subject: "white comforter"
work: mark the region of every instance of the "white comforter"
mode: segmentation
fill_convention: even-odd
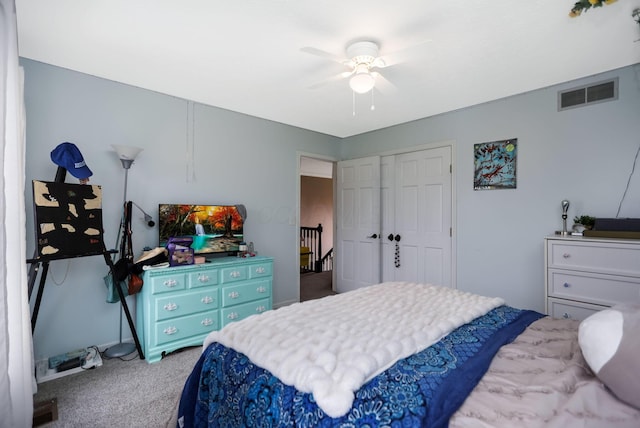
[[[355,392],[366,382],[398,361],[433,344],[456,328],[505,303],[502,299],[485,297],[443,287],[426,284],[391,282],[367,287],[322,299],[295,304],[248,318],[228,325],[223,329],[212,333],[206,338],[203,349],[213,342],[218,342],[248,356],[254,364],[268,370],[286,384],[295,386],[300,391],[312,393],[318,406],[330,417],[342,417],[351,408]]]

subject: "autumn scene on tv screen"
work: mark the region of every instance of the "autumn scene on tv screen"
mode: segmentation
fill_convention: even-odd
[[[159,208],[159,239],[161,247],[166,245],[170,237],[193,237],[192,247],[196,253],[208,253],[237,251],[239,243],[243,240],[243,219],[235,206],[211,205],[161,204]]]

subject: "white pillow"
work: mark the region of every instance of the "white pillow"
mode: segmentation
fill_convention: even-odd
[[[640,409],[640,304],[621,304],[594,314],[581,322],[579,329],[578,340],[585,359],[598,378],[621,400]]]
[[[617,310],[605,309],[592,315],[581,322],[578,335],[579,343],[585,359],[595,374],[597,374],[605,363],[609,361],[617,351],[623,335],[623,314]]]

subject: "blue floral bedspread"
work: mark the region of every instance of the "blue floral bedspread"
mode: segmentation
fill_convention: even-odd
[[[536,312],[501,306],[467,324],[460,327],[432,346],[400,361],[364,385],[357,391],[351,410],[342,418],[329,418],[316,404],[312,394],[301,392],[283,383],[269,372],[252,364],[246,356],[216,343],[209,346],[202,355],[185,384],[179,408],[179,426],[188,427],[345,427],[447,427],[449,418],[457,410],[488,368],[493,357],[500,347],[512,341],[531,323],[544,316]]]

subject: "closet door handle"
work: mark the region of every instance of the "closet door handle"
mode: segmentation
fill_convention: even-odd
[[[378,237],[379,236],[375,233],[369,236],[366,237],[368,238],[377,239]]]
[[[390,241],[396,240],[394,241],[399,242],[401,239],[401,237],[398,233],[397,235],[389,234],[387,238],[388,238],[389,242]]]

